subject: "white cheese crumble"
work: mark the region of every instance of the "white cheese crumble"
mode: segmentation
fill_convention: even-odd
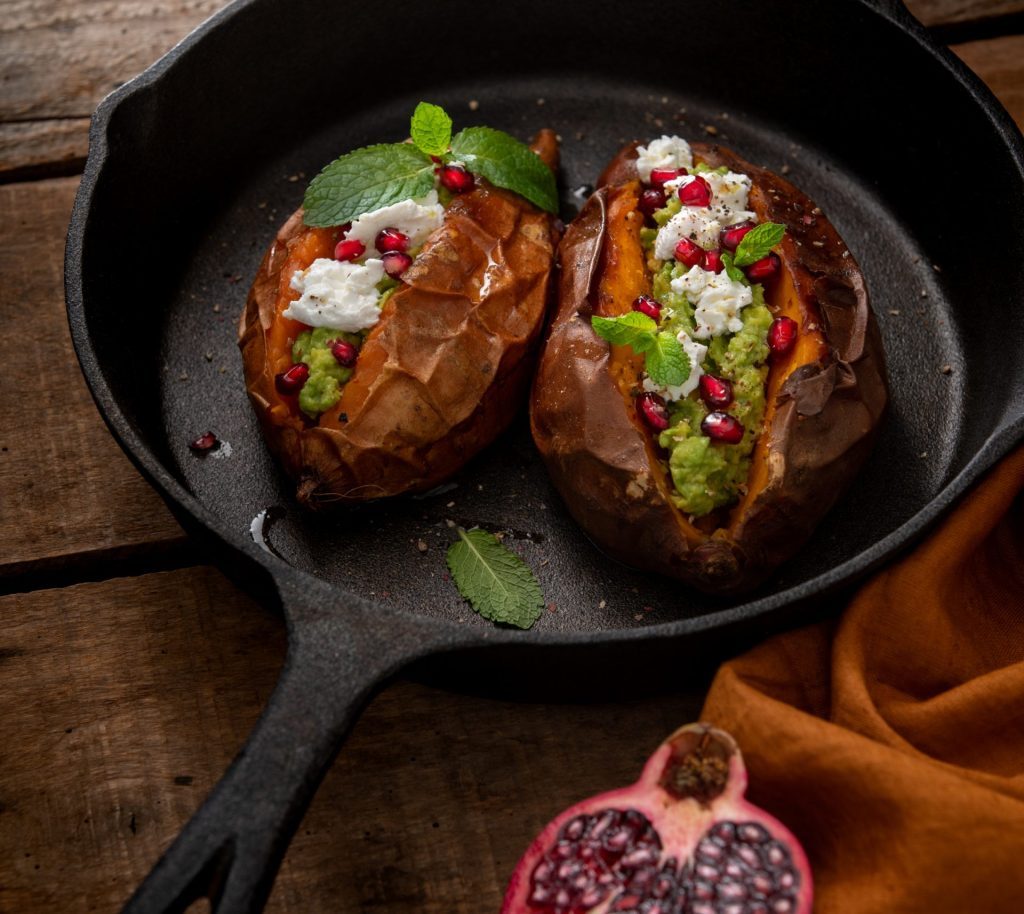
[[[665,261],[673,260],[676,246],[681,239],[688,238],[703,248],[708,249],[718,248],[722,226],[711,210],[705,207],[697,207],[683,206],[679,212],[675,215],[659,230],[655,240],[654,253],[657,259]]]
[[[748,175],[731,172],[721,175],[714,172],[703,172],[699,176],[707,182],[712,192],[710,212],[724,227],[748,220],[756,222],[756,214],[746,209],[752,182]],[[664,183],[665,193],[670,196],[678,192],[679,188],[695,180],[697,175],[687,175]]]
[[[643,379],[643,387],[645,391],[658,393],[667,401],[677,401],[686,397],[698,387],[700,377],[704,374],[702,363],[707,353],[708,347],[692,338],[683,330],[678,333],[677,338],[690,361],[691,369],[690,375],[682,385],[674,385],[660,386],[654,383],[648,376]]]
[[[290,281],[291,288],[300,293],[300,298],[289,305],[282,315],[313,327],[327,327],[349,332],[358,332],[376,324],[380,316],[378,301],[380,294],[376,287],[384,276],[383,262],[379,259],[368,259],[362,264],[319,258],[306,269],[296,271]]]
[[[689,144],[679,136],[662,136],[661,138],[652,140],[648,146],[638,146],[637,152],[636,166],[639,178],[645,184],[650,183],[651,171],[655,169],[674,169],[682,167],[689,169],[693,164],[691,150]]]
[[[366,248],[366,257],[379,257],[380,253],[375,245],[376,236],[383,228],[393,228],[409,237],[409,249],[418,248],[434,230],[443,223],[444,209],[438,201],[437,190],[433,190],[423,197],[404,200],[361,215],[355,220],[346,235],[346,239],[362,241]]]
[[[724,271],[718,274],[695,265],[686,274],[671,281],[670,286],[674,292],[685,295],[688,301],[695,306],[695,339],[704,339],[719,336],[726,332],[733,333],[739,332],[743,326],[740,311],[752,303],[752,290],[741,282],[732,280]]]

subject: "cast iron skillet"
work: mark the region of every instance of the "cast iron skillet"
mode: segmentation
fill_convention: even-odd
[[[458,2],[339,6],[326,0],[236,0],[146,72],[105,100],[93,119],[91,150],[67,240],[66,287],[70,326],[85,376],[114,435],[185,526],[247,587],[283,608],[290,646],[280,683],[245,749],[127,906],[133,912],[179,911],[206,893],[220,913],[261,909],[285,848],[326,768],[374,686],[415,659],[429,657],[462,682],[549,683],[555,671],[584,671],[592,684],[614,670],[685,664],[713,638],[725,650],[796,620],[801,606],[869,571],[913,539],[1022,436],[1024,428],[1024,269],[1024,145],[1007,114],[973,75],[929,38],[897,0],[850,0],[826,4],[694,0],[684,11],[701,40],[676,42],[661,3],[523,1],[514,6]],[[243,388],[234,330],[248,283],[274,230],[299,202],[306,178],[338,153],[367,143],[404,138],[409,113],[420,98],[444,104],[461,127],[479,121],[526,137],[541,126],[553,126],[563,137],[563,214],[570,217],[597,173],[626,139],[676,132],[700,139],[706,124],[741,155],[789,175],[826,210],[862,264],[885,337],[893,402],[875,453],[854,487],[795,561],[751,598],[720,602],[608,562],[577,532],[547,481],[522,420],[441,492],[323,518],[301,514],[263,445]],[[450,521],[506,532],[539,575],[551,610],[527,633],[496,627],[473,616],[443,576]],[[228,444],[203,460],[190,454],[186,442],[211,428]],[[249,527],[269,507],[268,549],[255,542]]]

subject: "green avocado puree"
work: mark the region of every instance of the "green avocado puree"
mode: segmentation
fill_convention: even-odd
[[[659,435],[659,445],[668,452],[667,468],[673,483],[672,498],[677,507],[688,515],[700,517],[738,500],[749,475],[751,456],[764,420],[768,348],[767,333],[773,318],[765,303],[763,286],[752,285],[752,303],[741,311],[743,324],[741,331],[712,338],[702,367],[706,373],[729,380],[733,384],[734,401],[726,410],[741,422],[745,430],[744,438],[736,445],[714,442],[701,432],[700,424],[709,411],[695,390],[686,399],[669,404],[670,426]],[[694,309],[684,295],[672,291],[670,283],[690,269],[681,263],[656,261],[651,253],[657,228],[641,229],[641,240],[648,252],[649,265],[653,271],[652,294],[664,307],[661,329],[677,334],[683,329],[692,334],[694,327]],[[679,199],[673,195],[662,209],[654,213],[654,221],[659,228],[681,209]],[[710,170],[698,166],[692,171]]]
[[[292,356],[295,363],[303,362],[310,368],[309,377],[299,393],[299,405],[303,412],[311,417],[315,417],[336,404],[341,396],[341,388],[352,376],[352,369],[339,364],[331,352],[328,343],[341,339],[359,347],[362,343],[362,335],[328,328],[316,328],[300,334],[293,345]]]

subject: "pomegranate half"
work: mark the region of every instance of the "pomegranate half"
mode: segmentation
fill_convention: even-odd
[[[685,726],[666,739],[650,758],[636,784],[587,799],[566,810],[544,829],[519,862],[505,896],[501,914],[739,914],[809,914],[812,906],[812,880],[805,853],[791,832],[776,819],[743,799],[748,779],[739,749],[730,735],[701,722]]]

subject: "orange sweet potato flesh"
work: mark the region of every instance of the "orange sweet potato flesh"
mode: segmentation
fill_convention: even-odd
[[[453,199],[440,226],[403,276],[403,285],[386,302],[379,322],[370,330],[339,402],[313,422],[301,413],[294,398],[278,394],[273,377],[291,364],[291,344],[306,327],[281,315],[297,294],[289,288],[292,275],[319,257],[331,257],[340,230],[306,227],[299,210],[284,224],[263,259],[250,292],[239,330],[247,388],[269,446],[297,483],[297,498],[311,509],[426,490],[448,478],[507,427],[527,393],[535,361],[536,348],[553,285],[554,253],[558,238],[554,219],[522,198],[479,179],[474,190]],[[558,144],[552,131],[542,131],[531,146],[551,168],[557,168]]]
[[[568,229],[559,250],[561,274],[557,306],[542,353],[531,398],[531,423],[534,439],[571,513],[601,549],[627,564],[679,578],[707,592],[727,594],[751,590],[798,551],[866,459],[887,401],[887,386],[881,342],[859,266],[829,222],[812,201],[786,181],[719,146],[694,144],[695,159],[750,175],[753,185],[749,204],[760,220],[786,224],[787,233],[779,249],[782,274],[766,291],[772,313],[789,316],[799,324],[798,342],[786,357],[772,363],[767,383],[765,424],[754,451],[745,496],[731,509],[693,523],[668,500],[672,483],[655,439],[637,417],[634,399],[643,362],[626,347],[611,346],[592,331],[591,316],[624,314],[636,296],[651,289],[639,232],[643,221],[637,212],[636,143],[624,147],[602,176],[597,190]]]

